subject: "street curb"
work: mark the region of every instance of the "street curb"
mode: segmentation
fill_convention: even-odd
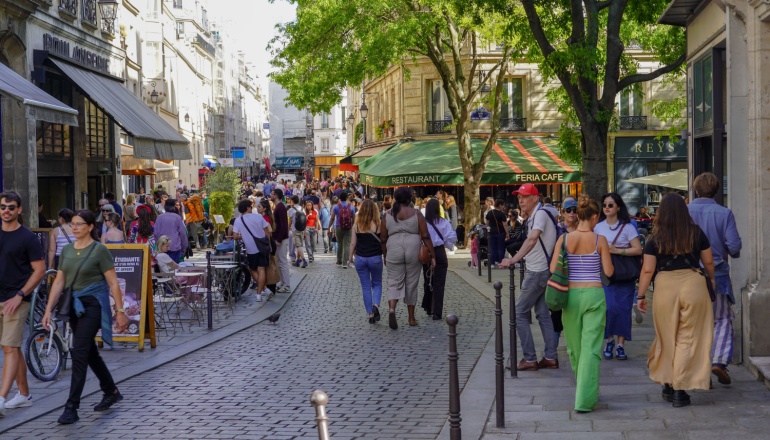
[[[264,322],[268,317],[283,309],[304,280],[305,274],[293,274],[299,277],[299,282],[293,283],[295,287],[287,294],[276,294],[273,300],[267,302],[252,315],[218,329],[202,335],[194,340],[163,352],[145,362],[134,364],[112,372],[115,383],[119,384],[147,372],[154,370],[175,360],[211,345],[237,333]],[[69,388],[48,396],[45,400],[37,401],[27,410],[0,418],[0,434],[33,420],[37,419],[62,408],[69,396]],[[96,380],[87,381],[82,396],[82,400],[101,391]],[[81,404],[82,409],[90,409]]]

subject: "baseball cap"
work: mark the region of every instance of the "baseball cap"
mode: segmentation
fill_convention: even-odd
[[[532,184],[528,183],[523,185],[517,190],[512,192],[513,195],[518,195],[529,196],[533,195],[538,196],[539,192],[537,188]]]
[[[566,209],[578,206],[577,201],[573,199],[568,199],[563,202],[562,207],[564,209]]]

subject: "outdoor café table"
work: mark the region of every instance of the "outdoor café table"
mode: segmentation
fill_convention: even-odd
[[[239,266],[233,262],[226,262],[219,261],[210,264],[212,271],[212,289],[216,289],[219,297],[231,310],[234,306],[235,302],[238,299],[240,292],[233,292],[231,291],[229,295],[225,295],[226,290],[224,286],[229,286],[232,291],[235,283],[233,278],[236,273],[235,269]],[[195,262],[192,264],[196,267],[206,267],[208,266],[207,262]]]

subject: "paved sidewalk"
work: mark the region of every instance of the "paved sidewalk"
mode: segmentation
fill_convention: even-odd
[[[715,381],[713,391],[691,391],[693,405],[683,408],[674,408],[660,397],[661,387],[650,380],[646,366],[647,352],[655,334],[650,311],[641,325],[633,324],[633,341],[625,343],[629,361],[603,360],[600,373],[600,401],[593,413],[584,414],[573,411],[575,386],[574,378],[566,351],[566,341],[561,337],[559,351],[560,369],[519,372],[519,378],[511,378],[508,370],[505,377],[505,428],[496,428],[494,360],[494,337],[490,338],[484,351],[461,394],[461,409],[463,438],[492,440],[601,439],[633,440],[638,439],[695,439],[699,440],[733,438],[744,440],[770,438],[770,391],[750,374],[744,366],[731,366],[732,385],[724,386]],[[453,257],[450,267],[483,294],[494,301],[494,291],[484,270],[482,278],[462,264],[462,253]],[[503,321],[505,358],[508,359],[508,270],[493,270],[493,281],[503,281]],[[536,321],[532,329],[539,355],[544,345]],[[449,439],[449,427],[447,421],[439,439]],[[463,332],[460,324],[458,333]]]
[[[136,343],[116,343],[113,349],[102,349],[101,354],[109,368],[116,383],[123,382],[144,372],[152,370],[263,321],[269,316],[281,309],[302,281],[306,274],[292,269],[292,293],[278,294],[270,301],[257,302],[250,289],[237,303],[233,311],[223,308],[214,313],[213,330],[208,330],[205,315],[200,325],[195,324],[191,325],[185,324],[183,329],[177,327],[176,332],[172,329],[156,331],[157,345],[153,350],[147,340],[143,352],[138,352]],[[32,407],[8,410],[5,417],[0,417],[0,433],[63,407],[68,395],[71,375],[71,362],[67,362],[67,368],[61,372],[57,380],[49,382],[41,382],[28,373],[29,384],[34,403]],[[83,398],[99,391],[98,382],[90,368]],[[205,252],[199,250],[189,262],[205,261]],[[17,391],[15,384],[8,396],[13,397]],[[0,351],[0,363],[4,357]]]

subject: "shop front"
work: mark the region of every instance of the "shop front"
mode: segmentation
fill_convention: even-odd
[[[613,150],[614,182],[612,186],[623,199],[632,215],[636,214],[640,207],[649,207],[656,208],[662,196],[666,193],[676,189],[656,185],[626,182],[627,180],[685,169],[687,169],[688,160],[686,142],[679,140],[673,144],[665,134],[660,140],[653,136],[639,137],[615,137]]]
[[[304,170],[304,160],[303,156],[278,156],[274,164],[270,168],[279,174],[283,173],[294,174],[301,174]]]
[[[314,175],[315,179],[319,179],[335,178],[340,175],[340,162],[345,156],[315,156],[315,166]]]

